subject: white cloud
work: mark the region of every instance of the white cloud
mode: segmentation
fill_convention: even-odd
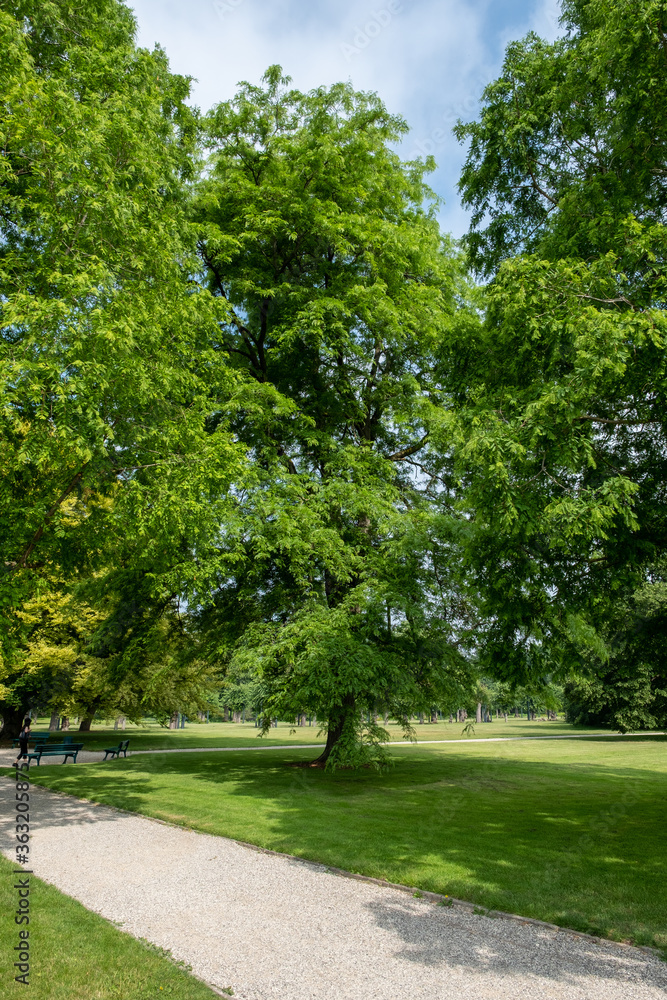
[[[257,82],[269,65],[279,63],[302,91],[349,78],[357,89],[377,91],[390,110],[406,118],[413,131],[401,150],[405,156],[420,148],[433,152],[440,167],[430,182],[448,203],[442,214],[443,227],[459,235],[467,228],[454,188],[464,153],[450,132],[456,117],[473,118],[482,88],[499,70],[497,46],[502,31],[494,5],[486,8],[484,0],[309,0],[211,0],[134,0],[131,4],[139,21],[138,43],[151,48],[157,42],[167,51],[173,71],[196,77],[192,99],[204,109],[233,96],[239,79]],[[531,28],[550,38],[556,33],[554,0],[540,0],[535,10],[532,0],[519,0],[512,9],[525,8],[525,27],[519,35]]]

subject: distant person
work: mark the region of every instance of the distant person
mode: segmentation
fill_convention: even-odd
[[[21,730],[19,734],[19,754],[16,761],[14,763],[15,766],[19,764],[22,758],[27,758],[28,754],[28,742],[30,734],[31,721],[30,717],[26,717],[23,722]]]

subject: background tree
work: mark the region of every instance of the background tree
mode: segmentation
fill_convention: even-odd
[[[451,325],[473,326],[475,315],[465,305],[460,263],[438,230],[422,165],[401,163],[388,146],[407,130],[372,94],[359,94],[343,83],[304,94],[290,89],[278,66],[270,68],[260,88],[243,84],[236,98],[213,109],[206,122],[211,154],[207,178],[200,186],[195,212],[201,233],[199,250],[212,293],[229,305],[228,317],[219,327],[218,346],[252,382],[212,419],[227,418],[252,457],[252,472],[235,490],[235,513],[224,524],[223,547],[229,554],[229,572],[219,575],[211,603],[198,619],[210,655],[226,658],[231,667],[262,682],[264,721],[314,713],[327,729],[327,743],[319,762],[359,762],[376,752],[381,733],[361,720],[381,709],[404,721],[411,710],[424,710],[469,684],[470,668],[458,644],[457,630],[468,614],[465,597],[456,590],[454,513],[444,510],[448,460],[430,446],[431,429],[443,420],[434,372]]]
[[[139,50],[134,43],[135,22],[127,7],[115,0],[28,2],[13,0],[1,6],[0,27],[3,61],[0,108],[0,370],[4,403],[0,416],[0,585],[3,699],[0,710],[8,734],[26,709],[20,652],[24,640],[16,610],[40,589],[42,575],[88,571],[105,558],[105,540],[128,539],[136,569],[150,570],[158,590],[184,586],[194,573],[193,549],[204,559],[206,533],[218,530],[226,484],[239,469],[233,441],[220,422],[214,434],[205,424],[211,391],[218,399],[235,384],[221,354],[208,349],[208,335],[215,324],[216,304],[193,280],[193,232],[184,214],[184,189],[195,170],[196,114],[185,105],[190,81],[170,73],[164,53]]]
[[[468,245],[472,265],[492,278],[486,295],[486,321],[477,338],[452,345],[459,361],[452,386],[459,408],[459,467],[475,529],[468,536],[467,558],[482,598],[482,641],[486,666],[522,684],[534,675],[579,665],[599,654],[617,613],[616,599],[626,600],[649,576],[665,549],[666,397],[665,343],[667,174],[664,109],[667,96],[667,4],[583,0],[563,4],[566,36],[550,46],[533,36],[508,47],[502,76],[486,89],[480,121],[458,127],[459,137],[470,145],[461,183],[463,202],[474,210]]]
[[[590,650],[584,651],[582,668],[564,689],[567,721],[587,725],[609,725],[623,732],[646,729],[663,728],[667,725],[667,672],[665,668],[667,649],[667,584],[664,577],[664,566],[651,569],[651,578],[630,595],[616,601],[603,634],[604,646],[597,654]]]

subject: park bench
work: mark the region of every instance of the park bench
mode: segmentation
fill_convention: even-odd
[[[52,734],[47,731],[45,732],[31,732],[28,738],[28,742],[43,742],[49,739]],[[19,737],[12,739],[12,747],[15,747],[19,745]]]
[[[129,739],[120,742],[116,747],[104,748],[105,756],[103,759],[106,760],[108,755],[111,755],[111,758],[119,757],[121,753],[127,758],[127,750],[129,743]]]
[[[53,732],[49,732],[31,733],[28,739],[28,743],[34,743],[35,749],[39,746],[50,742],[53,744],[69,744],[73,742],[74,736],[71,734],[63,734],[57,730]],[[16,737],[12,742],[12,747],[18,746],[20,740]]]
[[[38,744],[34,750],[26,756],[29,764],[32,759],[36,760],[39,765],[43,757],[60,756],[64,757],[62,763],[66,763],[67,758],[71,756],[74,764],[76,763],[78,752],[83,749],[83,743],[76,743],[70,742],[66,743],[49,745],[44,743]]]

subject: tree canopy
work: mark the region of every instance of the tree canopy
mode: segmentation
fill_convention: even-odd
[[[590,0],[563,5],[565,36],[550,46],[533,36],[509,46],[502,76],[486,89],[480,120],[457,128],[470,149],[461,180],[462,201],[474,209],[467,245],[473,267],[492,278],[486,293],[486,322],[464,368],[460,384],[461,465],[471,477],[469,497],[479,531],[470,557],[487,600],[488,639],[485,654],[502,669],[527,668],[541,658],[565,665],[584,662],[592,655],[609,658],[602,638],[615,614],[615,599],[647,583],[665,547],[665,341],[666,158],[664,108],[667,64],[666,5],[660,2],[624,3]]]
[[[21,712],[21,621],[16,612],[54,566],[71,577],[113,552],[172,591],[180,588],[192,568],[191,547],[220,523],[220,496],[242,457],[222,425],[214,434],[206,424],[211,392],[233,391],[234,375],[209,347],[208,334],[215,323],[215,302],[193,277],[194,236],[185,214],[185,191],[196,170],[196,115],[185,105],[190,82],[170,72],[163,52],[139,50],[134,44],[134,20],[125,6],[112,0],[94,0],[84,6],[59,0],[45,3],[5,3],[0,14],[4,66],[0,115],[3,155],[0,161],[0,376],[3,388],[0,445],[0,607],[3,618],[3,715],[6,721]]]
[[[290,89],[278,66],[267,71],[263,88],[243,84],[236,99],[216,107],[205,121],[211,158],[193,210],[201,228],[200,252],[212,290],[230,309],[219,331],[219,347],[253,380],[224,412],[252,455],[252,471],[235,487],[235,515],[225,526],[229,550],[239,559],[232,572],[219,579],[212,607],[202,612],[202,626],[236,670],[253,664],[263,683],[266,719],[314,712],[328,727],[327,759],[335,743],[357,746],[359,714],[385,710],[403,719],[414,705],[430,705],[468,682],[470,668],[456,642],[457,616],[466,618],[448,562],[449,516],[435,487],[446,464],[429,436],[441,421],[437,368],[451,325],[475,326],[475,314],[466,305],[460,261],[439,232],[422,164],[403,164],[388,145],[405,131],[404,122],[389,115],[377,97],[341,84],[304,94]]]

